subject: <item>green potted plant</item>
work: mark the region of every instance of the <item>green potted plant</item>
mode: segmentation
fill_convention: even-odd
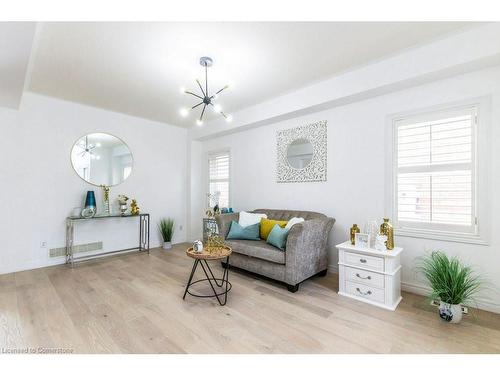
[[[160,233],[162,237],[164,242],[163,245],[163,249],[167,250],[172,248],[172,246],[171,242],[174,230],[174,220],[170,218],[164,218],[160,220],[158,225]]]
[[[432,288],[429,298],[439,301],[439,315],[443,320],[453,323],[459,323],[462,318],[462,306],[472,302],[474,294],[481,288],[483,282],[479,277],[475,275],[471,267],[462,264],[457,257],[449,257],[444,253],[440,251],[435,251],[428,255],[419,258],[416,269],[424,275]]]

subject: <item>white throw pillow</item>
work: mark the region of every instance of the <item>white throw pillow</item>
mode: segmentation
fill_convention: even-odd
[[[288,222],[285,227],[285,229],[289,229],[295,224],[297,224],[305,221],[305,219],[304,218],[296,217],[292,217]]]
[[[238,224],[242,226],[242,227],[246,227],[250,225],[253,225],[261,222],[261,218],[267,218],[267,214],[255,213],[251,213],[243,211],[241,211],[239,215],[239,219]]]

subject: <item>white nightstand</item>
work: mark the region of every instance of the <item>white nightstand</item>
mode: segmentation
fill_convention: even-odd
[[[369,248],[363,248],[355,245],[351,245],[350,240],[336,246],[339,251],[339,294],[348,297],[380,307],[394,311],[401,300],[401,274],[400,255],[403,249],[397,246],[392,250],[385,250],[381,251]]]

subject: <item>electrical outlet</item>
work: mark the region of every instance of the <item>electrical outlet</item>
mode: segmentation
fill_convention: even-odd
[[[47,247],[47,243],[46,241],[42,241],[41,243],[40,241],[40,248],[45,248]]]
[[[183,229],[183,225],[179,225],[179,231],[182,231]]]

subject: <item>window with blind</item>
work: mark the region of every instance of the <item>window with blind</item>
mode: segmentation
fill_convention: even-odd
[[[394,125],[395,145],[394,156],[395,172],[394,217],[397,228],[405,229],[457,234],[477,234],[476,197],[476,141],[477,107],[469,106],[461,108],[396,119]]]
[[[211,195],[218,194],[218,202],[220,208],[225,207],[230,207],[230,202],[229,198],[230,194],[230,155],[229,151],[215,153],[209,154],[209,191]],[[217,202],[211,201],[209,205],[214,206]]]

